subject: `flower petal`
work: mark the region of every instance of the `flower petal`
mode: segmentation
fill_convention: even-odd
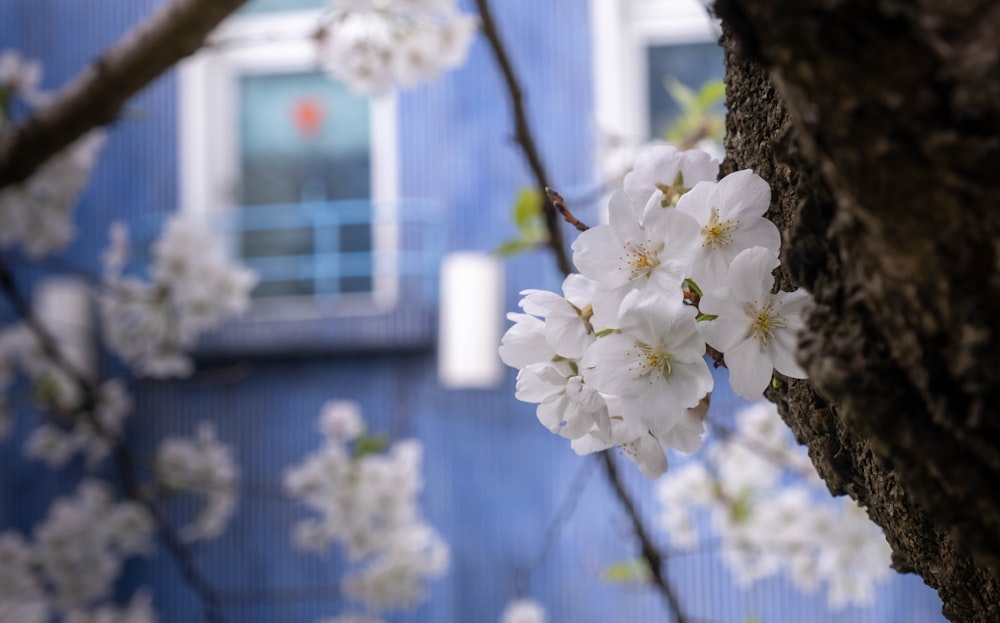
[[[780,263],[777,257],[764,247],[754,247],[739,253],[731,264],[726,283],[730,290],[732,296],[736,301],[754,303],[758,308],[769,295],[775,281],[771,273]]]
[[[680,198],[676,207],[677,210],[690,216],[697,222],[700,227],[707,225],[710,219],[712,206],[709,201],[713,198],[712,192],[718,184],[706,181],[698,183]]]
[[[767,352],[775,369],[782,374],[791,378],[804,379],[808,377],[807,373],[798,363],[795,358],[798,342],[795,332],[787,330],[779,330],[772,335],[767,345]]]
[[[730,384],[735,393],[750,400],[758,400],[772,378],[773,367],[769,358],[757,339],[750,338],[725,352],[725,360],[730,372]]]
[[[608,287],[615,287],[626,283],[629,278],[629,272],[622,269],[622,244],[608,225],[600,225],[589,229],[579,235],[572,245],[574,263],[579,271],[586,277],[594,280]]]
[[[730,174],[720,180],[715,189],[715,197],[720,216],[723,220],[740,219],[746,219],[763,216],[770,204],[771,196],[771,190],[767,182],[750,170],[741,170]]]
[[[741,226],[732,232],[732,242],[726,246],[730,259],[734,259],[739,252],[758,246],[766,248],[775,255],[779,254],[781,243],[781,237],[777,226],[771,221],[765,218],[749,217],[742,220]]]

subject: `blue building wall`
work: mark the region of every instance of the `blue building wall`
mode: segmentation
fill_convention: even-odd
[[[495,622],[504,604],[518,592],[518,569],[533,568],[524,587],[546,605],[553,623],[665,620],[663,607],[650,589],[610,585],[599,578],[603,567],[636,555],[626,522],[593,460],[576,457],[565,442],[539,428],[531,406],[513,399],[513,370],[495,390],[446,390],[437,383],[432,306],[420,306],[431,314],[410,330],[423,336],[401,351],[372,350],[356,343],[295,357],[252,356],[219,346],[191,379],[175,382],[133,381],[136,409],[129,431],[139,455],[149,456],[164,434],[189,434],[201,419],[215,420],[221,439],[235,444],[245,480],[255,485],[245,490],[231,531],[222,539],[196,547],[195,564],[223,590],[230,622],[308,621],[338,612],[336,558],[290,552],[290,527],[304,512],[267,492],[279,486],[283,469],[319,445],[315,422],[321,404],[331,398],[359,400],[372,430],[420,438],[425,445],[425,514],[452,546],[451,573],[432,585],[428,602],[392,622]],[[401,197],[433,200],[440,206],[441,250],[490,250],[512,234],[508,211],[517,189],[530,183],[523,160],[512,144],[509,107],[484,40],[475,42],[466,66],[400,96]],[[584,0],[505,0],[492,3],[525,87],[531,118],[554,184],[562,190],[592,185],[592,95],[588,17]],[[66,257],[93,271],[113,219],[141,224],[177,209],[177,79],[171,72],[133,100],[127,115],[113,126],[92,182],[78,210],[78,235]],[[740,592],[712,552],[672,557],[668,567],[689,612],[704,620],[735,622],[753,614],[761,621],[860,621],[910,623],[939,620],[937,598],[912,577],[895,579],[878,608],[822,615],[823,596],[799,597],[779,579]],[[150,0],[67,2],[63,0],[0,0],[0,47],[15,47],[45,61],[47,88],[62,84],[161,2]],[[26,417],[0,452],[4,524],[26,527],[40,515],[51,492],[71,490],[73,482],[18,460],[16,448],[30,426]],[[155,559],[130,565],[128,585],[152,584],[163,621],[200,622],[200,606],[163,550]],[[557,288],[560,280],[550,256],[536,252],[507,261],[506,308],[514,310],[521,288]],[[578,506],[563,530],[554,536],[545,530],[575,483],[583,486]],[[651,523],[655,518],[651,484],[630,468],[625,477]],[[714,409],[732,409],[737,400],[720,389],[714,399]]]

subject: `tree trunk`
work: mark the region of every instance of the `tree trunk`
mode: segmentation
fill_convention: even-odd
[[[751,167],[774,188],[770,215],[785,235],[780,288],[807,287],[818,300],[799,356],[811,376],[809,382],[787,381],[768,391],[834,494],[847,494],[860,502],[887,534],[896,570],[917,573],[940,593],[949,620],[1000,622],[1000,301],[1000,5],[988,0],[909,1],[899,0],[718,0],[716,9],[723,19],[727,67],[727,158],[723,171]]]

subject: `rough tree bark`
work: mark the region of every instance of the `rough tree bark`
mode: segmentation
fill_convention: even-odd
[[[811,374],[808,382],[787,381],[768,391],[833,492],[853,496],[886,531],[897,571],[918,573],[943,599],[945,616],[954,621],[1000,622],[1000,313],[1000,4],[987,0],[912,1],[904,0],[717,0],[727,54],[727,170],[752,167],[773,185],[772,216],[784,233],[782,290],[805,285],[818,300],[799,356]]]

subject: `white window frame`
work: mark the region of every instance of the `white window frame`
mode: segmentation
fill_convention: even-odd
[[[297,11],[236,16],[224,23],[213,35],[208,46],[179,66],[178,85],[178,156],[181,208],[213,220],[238,207],[233,202],[240,175],[238,135],[237,97],[239,76],[251,73],[271,73],[309,71],[318,68],[317,50],[313,38],[321,13],[317,11]],[[308,296],[255,300],[251,317],[257,318],[368,314],[392,309],[397,304],[399,287],[395,264],[398,246],[397,204],[399,188],[397,106],[395,94],[371,98],[371,200],[373,204],[373,283],[371,292],[342,295],[333,309]]]
[[[698,0],[590,0],[596,123],[601,131],[643,143],[649,134],[649,96],[647,80],[648,66],[647,48],[652,45],[675,45],[716,42],[721,32],[717,20],[710,17],[704,3]]]

